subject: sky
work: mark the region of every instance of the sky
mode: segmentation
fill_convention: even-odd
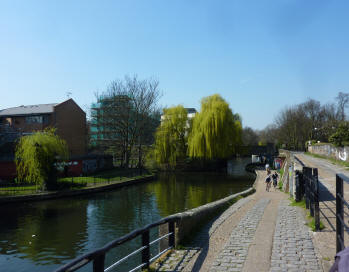
[[[105,92],[111,81],[134,75],[141,79],[156,78],[163,95],[158,103],[165,107],[179,105],[200,109],[200,99],[218,92],[229,104],[234,113],[240,113],[244,125],[259,130],[272,123],[282,108],[303,102],[308,98],[314,98],[322,103],[333,102],[339,92],[349,92],[349,15],[349,1],[343,0],[216,0],[208,1],[186,0],[100,1],[76,0],[72,1],[58,0],[28,1],[0,0],[0,109],[24,105],[58,103],[67,99],[67,92],[86,112],[95,100],[95,92]]]

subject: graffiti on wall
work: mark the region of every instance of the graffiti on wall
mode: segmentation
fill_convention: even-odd
[[[343,150],[343,152],[339,151],[338,153],[338,157],[343,161],[346,161],[347,159],[347,154],[346,150]]]

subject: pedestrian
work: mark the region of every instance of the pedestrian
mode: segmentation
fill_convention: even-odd
[[[277,183],[278,176],[277,172],[274,172],[274,174],[272,176],[274,189],[276,190],[277,185],[278,181]]]
[[[268,174],[265,181],[266,183],[266,191],[268,191],[268,193],[271,185],[271,178],[270,174]]]

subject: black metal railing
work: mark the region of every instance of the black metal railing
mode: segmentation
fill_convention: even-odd
[[[348,234],[349,233],[349,229],[344,220],[344,207],[345,205],[348,209],[349,208],[349,204],[348,203],[344,198],[343,181],[345,181],[349,183],[349,178],[346,176],[342,174],[336,174],[336,252],[342,251],[345,247],[344,234],[344,228]]]
[[[318,168],[303,167],[303,171],[302,176],[304,184],[304,188],[305,196],[306,207],[310,212],[310,216],[314,217],[315,225],[315,229],[316,231],[320,230],[320,218],[319,197],[319,189],[318,172]]]
[[[170,216],[151,224],[150,224],[143,228],[134,231],[105,245],[106,246],[86,254],[73,260],[67,264],[54,271],[57,272],[69,272],[77,270],[91,262],[93,262],[93,272],[98,272],[109,271],[124,262],[131,257],[141,252],[141,263],[128,271],[131,272],[141,269],[149,268],[150,263],[151,263],[169,250],[175,247],[175,223],[181,218],[178,216]],[[141,236],[142,245],[138,249],[118,260],[106,268],[105,267],[105,261],[106,255],[110,250],[136,238]],[[163,224],[168,224],[168,232],[154,240],[150,242],[150,230]],[[159,250],[160,252],[151,258],[150,253],[150,246],[166,238],[168,238],[168,245],[165,249]]]

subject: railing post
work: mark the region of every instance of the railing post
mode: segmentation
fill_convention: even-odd
[[[305,197],[306,205],[306,209],[309,209],[309,195],[310,191],[309,186],[309,168],[305,167],[303,167],[303,174],[305,189]]]
[[[341,179],[337,173],[336,176],[336,251],[337,253],[345,248],[342,246],[344,243],[344,227],[342,223],[343,219],[344,219],[343,204],[343,182],[342,177]]]
[[[104,272],[104,267],[105,255],[104,253],[98,256],[98,257],[94,259],[93,264],[93,272]]]
[[[318,170],[317,168],[313,168],[313,173],[314,191],[314,214],[315,224],[315,228],[317,231],[320,230],[320,221],[319,202],[319,187],[318,174]]]
[[[169,247],[175,247],[175,221],[170,221],[168,224],[169,229],[169,233],[173,233],[169,236]]]
[[[314,217],[314,200],[315,192],[314,183],[313,170],[314,169],[310,168],[309,175],[310,191],[310,216]]]
[[[297,169],[295,172],[295,200],[296,202],[300,201],[300,185],[299,176],[299,172]]]
[[[302,200],[305,196],[305,190],[304,179],[303,172],[299,171],[299,175],[298,176],[299,180],[300,196],[300,200]]]
[[[149,268],[150,253],[149,242],[150,239],[149,234],[149,230],[147,230],[143,233],[142,234],[142,246],[146,246],[147,247],[142,250],[142,264],[144,263],[147,264],[143,267],[145,268]]]

